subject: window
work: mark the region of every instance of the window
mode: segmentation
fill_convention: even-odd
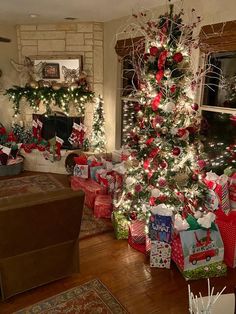
[[[201,98],[201,107],[203,119],[202,128],[202,133],[206,138],[205,150],[209,157],[211,166],[216,172],[221,173],[225,169],[227,165],[236,165],[236,21],[221,23],[213,25],[204,26],[201,31],[202,51],[206,56],[205,60],[207,64],[211,64],[210,70],[206,75]]]

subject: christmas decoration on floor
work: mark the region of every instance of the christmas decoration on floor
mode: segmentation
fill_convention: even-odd
[[[105,135],[104,122],[105,124],[104,115],[103,104],[103,100],[101,96],[100,95],[97,99],[96,104],[94,109],[93,118],[92,133],[90,143],[91,141],[91,147],[94,152],[104,152],[106,149],[106,142]]]

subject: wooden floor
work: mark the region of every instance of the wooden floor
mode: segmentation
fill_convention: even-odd
[[[188,283],[184,279],[173,263],[170,270],[162,269],[150,269],[148,260],[143,254],[136,251],[129,247],[126,240],[116,240],[111,232],[101,235],[86,239],[80,241],[80,273],[67,278],[32,290],[13,297],[5,302],[0,302],[0,314],[10,313],[71,288],[86,282],[92,279],[97,278],[101,280],[130,313],[134,314],[145,313],[177,314],[188,313],[188,304],[187,287]],[[227,288],[225,293],[233,293],[236,285],[236,270],[231,269],[225,277],[211,279],[211,283],[215,286],[216,291],[221,290],[226,284]],[[207,285],[206,279],[205,280],[191,281],[191,288],[196,293],[200,290],[205,296]]]

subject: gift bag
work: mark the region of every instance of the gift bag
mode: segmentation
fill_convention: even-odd
[[[165,204],[161,204],[157,206],[153,206],[151,209],[151,215],[149,219],[149,225],[148,223],[149,233],[149,238],[153,241],[157,241],[170,243],[171,242],[172,222],[172,210],[168,209]]]
[[[229,179],[229,192],[230,206],[231,210],[236,211],[236,173],[234,173]]]
[[[222,263],[224,255],[224,248],[222,239],[219,231],[217,226],[213,223],[212,228],[208,229],[185,230],[180,232],[173,237],[172,248],[172,258],[186,279],[194,279],[211,277],[220,276],[226,273],[226,266]]]
[[[224,260],[227,265],[228,266],[232,268],[236,267],[236,212],[233,211],[228,214],[230,215],[225,215],[223,211],[218,211],[217,213],[217,217],[216,222],[219,228],[224,245]]]
[[[169,269],[170,268],[171,258],[171,245],[168,243],[163,242],[159,241],[151,241],[150,260],[150,267],[167,268]]]
[[[226,214],[229,213],[230,209],[229,197],[228,182],[228,177],[225,175],[219,176],[214,173],[210,172],[208,172],[205,179],[204,178],[204,183],[206,184],[209,189],[204,206],[209,211],[213,211],[218,209],[222,209]]]

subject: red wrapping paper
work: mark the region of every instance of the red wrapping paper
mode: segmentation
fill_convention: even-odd
[[[129,245],[136,250],[142,252],[140,253],[146,254],[146,243],[143,244],[137,243],[134,242],[130,232],[130,228],[129,230],[129,232],[128,241]]]
[[[171,249],[172,249],[171,253],[171,257],[172,259],[176,264],[182,271],[184,268],[184,258],[183,253],[182,246],[179,234],[177,235],[175,235],[172,241]]]
[[[227,265],[228,266],[232,268],[236,267],[236,212],[234,211],[229,213],[229,215],[226,215],[222,210],[218,210],[216,213],[217,217],[216,222],[219,228],[224,245],[224,260]]]
[[[132,222],[129,227],[130,228],[130,232],[133,242],[140,244],[145,244],[146,240],[145,229],[145,223],[144,221],[140,221],[136,220]]]
[[[112,199],[110,195],[98,195],[95,200],[94,207],[94,216],[98,218],[111,218],[112,208]]]
[[[84,191],[85,195],[85,205],[92,209],[94,208],[94,203],[97,195],[102,194],[106,194],[106,188],[105,188],[94,181],[95,180],[89,179],[83,179],[78,177],[72,176],[71,179],[71,187],[73,190],[77,190],[81,189]]]

